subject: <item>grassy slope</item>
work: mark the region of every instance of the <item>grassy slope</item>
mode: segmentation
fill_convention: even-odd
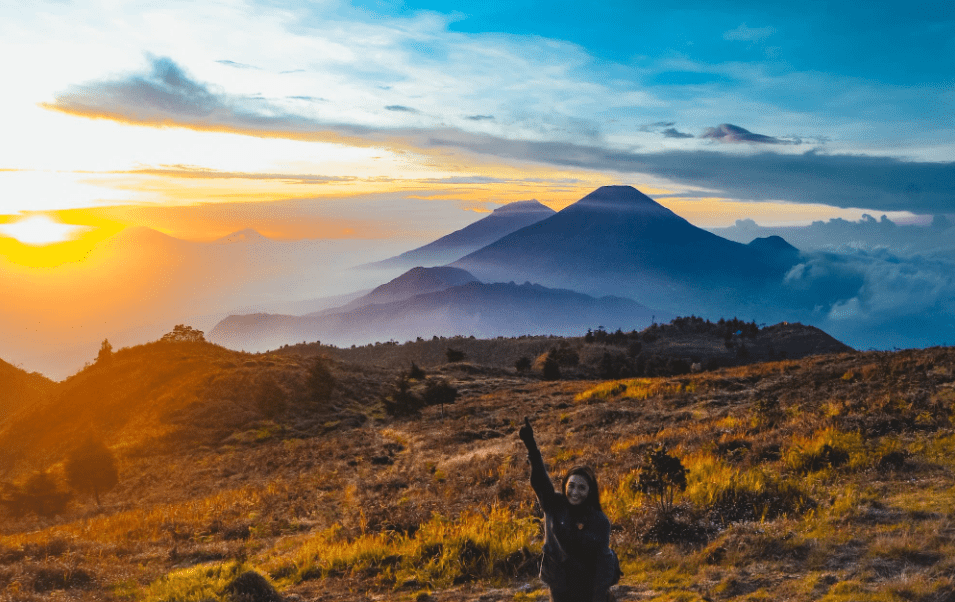
[[[547,462],[555,475],[582,461],[596,466],[626,575],[618,590],[620,600],[944,600],[955,592],[954,457],[955,349],[853,353],[747,366],[668,379],[544,382],[466,366],[434,368],[461,390],[462,398],[445,412],[431,407],[417,420],[384,419],[376,404],[390,373],[338,364],[332,370],[341,383],[333,414],[302,419],[294,408],[275,420],[239,418],[255,414],[239,394],[248,386],[213,387],[231,393],[195,395],[203,404],[176,428],[189,430],[188,445],[147,447],[141,443],[170,435],[169,426],[132,441],[137,418],[116,418],[123,434],[110,442],[123,460],[123,482],[105,497],[103,510],[82,504],[62,518],[5,525],[0,540],[0,589],[26,600],[47,598],[51,589],[66,598],[180,600],[214,597],[239,569],[255,568],[284,590],[311,599],[415,599],[430,591],[437,599],[533,600],[542,594],[532,574],[541,542],[522,449],[514,434],[523,415],[531,415]],[[214,367],[224,383],[243,383],[242,371],[287,373],[289,394],[299,390],[306,359],[242,355],[211,347],[194,353],[160,349],[169,364],[163,377],[118,355],[113,367],[125,393],[94,415],[103,423],[135,395],[208,390],[208,380],[192,380],[196,361]],[[676,521],[685,533],[672,544],[652,541],[661,524],[650,503],[632,488],[643,451],[664,442],[689,470],[689,486],[680,499]],[[75,391],[93,391],[93,371],[72,378]],[[219,417],[219,426],[192,431],[196,416]],[[340,419],[360,412],[372,418],[364,423]]]

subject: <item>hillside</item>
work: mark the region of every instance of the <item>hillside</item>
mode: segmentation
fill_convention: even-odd
[[[104,496],[102,509],[82,499],[59,517],[4,522],[0,539],[0,589],[26,594],[17,599],[226,600],[226,587],[244,569],[262,573],[291,600],[409,600],[482,601],[543,600],[545,595],[534,575],[541,542],[524,456],[515,432],[524,415],[532,417],[547,464],[556,476],[581,461],[598,468],[604,507],[614,524],[612,544],[622,558],[625,577],[615,589],[619,600],[860,600],[946,600],[955,594],[951,517],[955,471],[955,349],[831,354],[668,378],[550,382],[501,372],[481,374],[455,364],[432,367],[426,378],[445,378],[460,394],[451,406],[425,408],[418,417],[394,419],[381,412],[380,400],[391,388],[365,391],[364,420],[293,432],[261,423],[245,436],[206,438],[198,446],[112,446],[122,465],[121,484]],[[117,356],[116,376],[131,384],[138,360],[165,358],[177,367],[154,373],[151,407],[170,396],[209,366],[239,370],[253,366],[216,364],[243,358],[277,379],[302,357],[247,356],[205,345],[189,350],[145,346]],[[662,515],[634,486],[646,452],[662,444],[687,470],[688,483],[671,515]],[[335,363],[331,372],[353,395],[369,368]],[[94,369],[87,369],[68,384],[74,393],[94,391]],[[221,416],[221,410],[192,420],[194,425]]]
[[[54,387],[54,383],[38,373],[29,373],[0,360],[0,427],[18,411],[40,403],[48,396]]]
[[[48,388],[43,403],[34,403],[0,425],[0,481],[54,465],[88,436],[101,439],[122,456],[135,457],[180,452],[202,446],[217,445],[230,437],[242,437],[247,430],[272,429],[295,437],[324,431],[331,424],[355,422],[365,418],[359,410],[368,394],[376,395],[382,379],[371,373],[346,379],[326,396],[315,392],[308,378],[316,360],[297,357],[258,356],[232,351],[207,343],[159,342],[118,350],[107,362],[93,364],[63,382]],[[331,365],[333,375],[339,370]]]

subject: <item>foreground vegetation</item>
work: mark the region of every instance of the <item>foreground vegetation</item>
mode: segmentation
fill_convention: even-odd
[[[521,373],[464,361],[426,365],[416,373],[290,354],[251,356],[197,342],[123,350],[63,384],[71,391],[49,401],[48,411],[86,400],[83,415],[117,457],[120,479],[99,501],[80,496],[59,516],[5,516],[0,537],[0,598],[12,600],[74,599],[176,601],[241,599],[234,584],[251,570],[265,578],[258,586],[291,599],[536,600],[546,596],[535,576],[541,543],[540,526],[517,428],[526,414],[533,420],[546,461],[554,475],[582,462],[595,466],[625,576],[616,590],[620,600],[929,601],[955,600],[955,349],[852,353],[770,362],[671,377],[544,381],[535,367]],[[22,414],[3,423],[0,441],[22,444],[25,453],[7,461],[6,478],[15,484],[41,468],[58,478],[70,445],[69,422]],[[458,392],[452,404],[421,404],[397,418],[385,412],[401,381],[408,395],[439,381]],[[39,447],[9,431],[16,424],[31,424],[48,448]],[[94,398],[105,382],[113,388],[115,407]],[[654,474],[653,457],[676,461]],[[118,419],[116,408],[132,403],[131,416]],[[673,478],[678,464],[686,479]]]

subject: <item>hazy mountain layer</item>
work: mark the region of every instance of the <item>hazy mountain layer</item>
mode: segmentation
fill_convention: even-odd
[[[654,312],[645,306],[628,299],[616,297],[596,298],[572,291],[551,289],[531,284],[469,282],[465,284],[395,302],[369,305],[319,316],[294,316],[263,314],[230,316],[218,324],[208,335],[209,340],[233,349],[263,350],[291,343],[316,340],[341,346],[394,339],[399,341],[450,335],[489,337],[529,334],[575,335],[601,325],[608,328],[639,329],[649,325]]]
[[[377,268],[406,268],[416,266],[435,266],[449,263],[485,246],[513,232],[554,215],[554,211],[535,200],[512,203],[496,209],[488,216],[464,228],[442,237],[431,243],[389,259],[368,265]]]

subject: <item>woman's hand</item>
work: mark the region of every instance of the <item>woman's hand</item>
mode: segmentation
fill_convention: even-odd
[[[536,447],[536,443],[534,436],[533,429],[527,417],[524,418],[524,426],[522,426],[519,432],[519,436],[520,438],[528,448]]]

